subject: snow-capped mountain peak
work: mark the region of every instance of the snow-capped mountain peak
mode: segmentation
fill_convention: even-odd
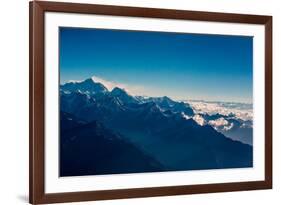
[[[83,81],[71,82],[69,82],[64,84],[60,86],[61,90],[65,91],[74,92],[80,91],[81,92],[86,92],[91,94],[102,93],[108,92],[107,88],[103,85],[103,84],[95,82],[92,78],[89,78]]]

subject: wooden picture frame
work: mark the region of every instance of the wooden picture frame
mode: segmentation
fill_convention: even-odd
[[[93,200],[118,199],[125,198],[146,197],[202,193],[223,192],[262,189],[272,189],[272,17],[268,16],[237,14],[191,11],[160,9],[97,5],[87,4],[65,3],[38,1],[34,1],[29,4],[30,14],[30,34],[29,38],[30,46],[30,67],[29,80],[30,84],[29,91],[30,91],[29,120],[30,125],[29,154],[29,181],[30,185],[29,195],[30,203],[35,204],[66,202],[73,202]],[[265,180],[257,181],[207,184],[156,187],[125,189],[75,192],[67,193],[45,193],[45,183],[44,158],[46,153],[44,148],[45,124],[45,113],[44,109],[45,105],[45,79],[44,36],[45,12],[60,12],[84,14],[91,14],[132,17],[142,17],[147,18],[189,20],[215,22],[238,23],[264,25],[265,27],[265,96],[265,142],[264,146],[265,152]]]

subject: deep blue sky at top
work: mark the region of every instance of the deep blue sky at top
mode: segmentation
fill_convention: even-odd
[[[243,102],[252,102],[253,64],[253,41],[252,37],[242,36],[234,36],[159,32],[130,31],[120,30],[69,28],[62,27],[59,32],[60,38],[60,82],[64,83],[70,80],[82,80],[90,77],[94,75],[107,80],[141,88],[139,93],[134,94],[153,96],[162,96],[166,95],[175,99],[196,99],[222,101]]]

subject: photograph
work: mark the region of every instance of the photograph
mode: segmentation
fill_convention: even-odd
[[[60,177],[95,175],[148,173],[153,172],[190,171],[222,169],[238,169],[253,168],[253,109],[253,36],[225,35],[129,30],[106,29],[70,27],[59,27],[59,172]]]
[[[273,184],[272,97],[273,16],[260,13],[214,10],[207,8],[193,10],[182,5],[177,9],[173,6],[162,7],[108,5],[85,3],[30,1],[29,6],[29,195],[29,203],[34,204],[62,203],[152,197],[200,194],[271,189]]]

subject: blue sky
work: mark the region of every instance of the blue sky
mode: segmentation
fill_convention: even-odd
[[[94,76],[106,84],[120,86],[126,89],[132,94],[136,95],[159,96],[168,96],[178,100],[192,99],[218,101],[241,102],[252,102],[253,64],[252,60],[253,48],[253,44],[252,37],[241,36],[208,35],[159,32],[130,31],[98,29],[68,28],[62,27],[59,32],[60,38],[60,82],[64,83],[70,80],[82,80]]]

